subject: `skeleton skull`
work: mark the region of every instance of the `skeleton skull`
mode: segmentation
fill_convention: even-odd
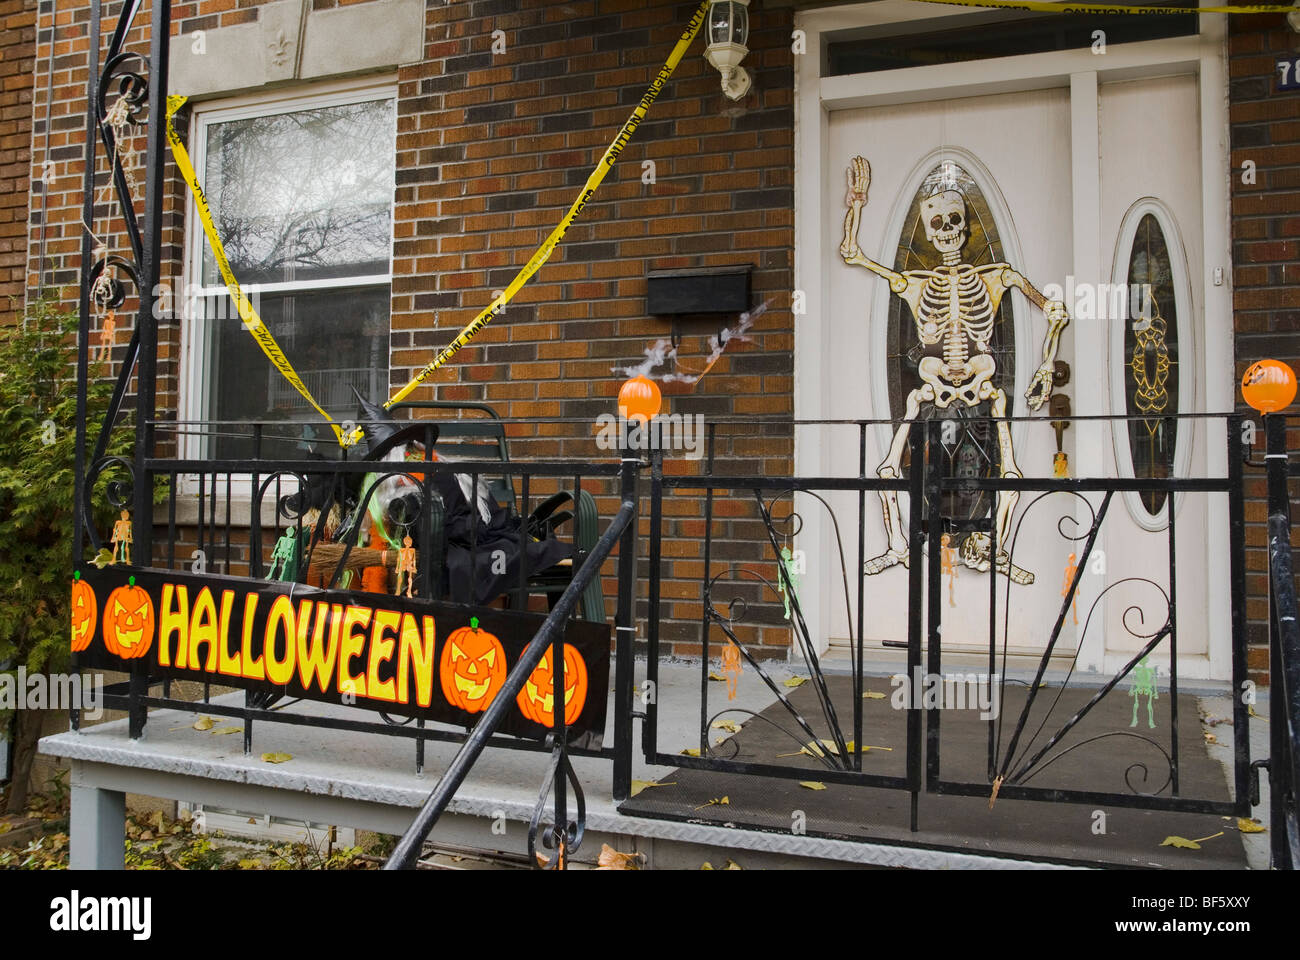
[[[921,201],[920,213],[927,238],[940,253],[955,252],[963,246],[967,238],[966,209],[962,194],[956,191],[948,190]]]

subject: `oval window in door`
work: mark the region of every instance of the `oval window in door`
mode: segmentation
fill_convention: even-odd
[[[959,260],[974,267],[1005,262],[1001,230],[983,190],[967,168],[952,159],[942,159],[924,174],[903,220],[892,266],[895,271],[932,270],[941,266],[943,255],[927,237],[926,224],[921,221],[921,203],[929,197],[951,190],[961,195],[965,212],[966,238],[959,251]],[[942,353],[942,344],[926,348],[919,340],[913,315],[900,296],[889,297],[886,337],[886,363],[890,417],[896,423],[905,418],[908,394],[922,385],[916,369],[924,352]],[[978,478],[997,476],[1000,454],[995,430],[990,429],[991,403],[987,401],[970,408],[955,403],[942,411],[927,403],[922,409],[921,418],[956,417],[960,425],[949,448],[956,476]],[[997,366],[991,383],[1005,391],[1011,415],[1016,404],[1014,315],[1011,295],[1002,297],[988,346]],[[988,516],[992,502],[987,491],[953,491],[945,494],[942,515],[951,520],[972,520]]]
[[[1128,442],[1133,476],[1140,479],[1167,478],[1173,474],[1178,440],[1178,422],[1170,418],[1179,412],[1179,329],[1181,292],[1176,288],[1175,263],[1167,234],[1154,208],[1133,211],[1139,215],[1128,250],[1126,276],[1128,307],[1124,331],[1123,373],[1125,412],[1136,419],[1128,420]],[[1144,491],[1137,495],[1142,507],[1151,519],[1159,519],[1166,504],[1166,491]]]

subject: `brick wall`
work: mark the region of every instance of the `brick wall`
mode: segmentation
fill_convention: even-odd
[[[1277,92],[1276,59],[1300,56],[1300,39],[1278,15],[1230,17],[1229,22],[1234,324],[1236,335],[1236,384],[1251,362],[1269,356],[1300,370],[1300,92]],[[1247,468],[1247,607],[1252,673],[1262,679],[1267,677],[1267,583],[1265,482],[1261,471]],[[1246,183],[1245,163],[1254,162],[1254,183]],[[1300,444],[1299,429],[1288,444],[1293,449]],[[1255,460],[1261,460],[1263,437],[1261,430]],[[1255,414],[1241,403],[1238,389],[1239,411]]]
[[[29,202],[29,169],[31,144],[33,87],[35,79],[36,0],[0,0],[0,324],[12,322],[14,301],[23,299],[26,268],[26,225]]]
[[[672,412],[740,419],[720,432],[717,467],[726,473],[789,473],[793,450],[790,432],[747,422],[760,415],[792,416],[793,87],[790,10],[772,10],[755,19],[747,65],[755,88],[738,104],[724,98],[698,38],[601,188],[549,262],[503,313],[412,399],[483,401],[512,418],[558,418],[569,422],[511,424],[511,458],[610,458],[594,441],[596,416],[613,412],[622,377],[613,369],[638,362],[651,344],[674,333],[672,323],[645,315],[645,276],[649,269],[752,265],[755,301],[768,300],[768,310],[742,342],[735,340],[701,383],[664,385]],[[592,0],[562,4],[541,0],[481,0],[427,6],[425,60],[399,70],[390,380],[402,384],[510,281],[553,228],[669,53],[697,5],[639,0]],[[56,175],[47,227],[48,274],[73,304],[79,268],[81,160],[88,8],[59,7],[51,149]],[[680,496],[665,519],[664,639],[675,653],[698,652],[703,527],[701,498]],[[736,562],[777,578],[751,496],[716,510],[713,574]],[[173,35],[256,20],[258,3],[199,0],[173,5]],[[778,598],[754,607],[740,634],[760,654],[784,656],[788,639]],[[158,391],[159,417],[175,416],[179,400],[180,324],[161,324]],[[701,370],[712,338],[736,317],[689,317],[679,324],[681,371]],[[172,178],[165,206],[164,278],[179,281],[183,248],[183,183]],[[115,254],[126,250],[121,221],[105,192],[93,228]],[[121,363],[135,307],[132,300],[120,309],[113,363]],[[612,487],[589,483],[605,519],[617,506]],[[37,107],[34,169],[43,164],[44,103]],[[132,48],[142,50],[150,12],[147,2],[138,15]],[[699,462],[674,457],[666,469],[680,473],[699,469]],[[105,6],[104,33],[112,30],[119,3]],[[613,563],[606,569],[606,596],[613,611]],[[506,52],[493,52],[493,31],[503,31]],[[97,184],[108,182],[108,163],[101,159]],[[654,163],[653,183],[642,182],[647,160]],[[41,214],[34,209],[29,239],[37,233]],[[35,247],[29,249],[29,282],[35,271]],[[735,591],[760,600],[753,585]]]

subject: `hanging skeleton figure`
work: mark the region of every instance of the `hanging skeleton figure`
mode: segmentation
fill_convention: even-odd
[[[938,269],[897,272],[866,257],[858,247],[857,233],[870,182],[870,166],[864,158],[855,156],[848,169],[849,189],[841,255],[846,264],[860,266],[889,281],[891,291],[909,306],[923,353],[916,369],[922,384],[907,395],[905,421],[896,431],[888,455],[876,470],[880,478],[895,479],[901,476],[901,464],[911,424],[925,404],[942,411],[955,403],[970,409],[989,400],[994,419],[1008,416],[1008,394],[993,383],[998,368],[989,348],[1002,296],[1013,286],[1043,311],[1048,324],[1041,362],[1025,395],[1030,410],[1038,410],[1051,395],[1054,363],[1062,331],[1070,320],[1062,301],[1049,300],[1008,263],[973,266],[962,261],[962,250],[969,236],[965,199],[960,191],[943,188],[921,202],[920,213],[926,237],[943,258]],[[992,565],[1016,583],[1031,584],[1035,576],[1011,563],[1005,548],[1018,493],[1002,489],[997,495],[995,528],[998,546],[996,560],[990,560],[991,544],[987,533],[971,533],[962,545],[961,563],[978,571],[988,571]],[[864,574],[873,575],[910,559],[896,491],[880,492],[889,549],[864,564]],[[1020,478],[1021,474],[1015,462],[1009,422],[997,420],[1000,476]]]

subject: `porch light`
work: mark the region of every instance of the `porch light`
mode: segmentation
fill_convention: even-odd
[[[751,86],[751,77],[739,64],[749,52],[746,44],[748,37],[748,10],[749,0],[713,0],[708,15],[708,42],[705,52],[706,59],[720,71],[722,90],[729,99],[738,100],[745,96]]]

